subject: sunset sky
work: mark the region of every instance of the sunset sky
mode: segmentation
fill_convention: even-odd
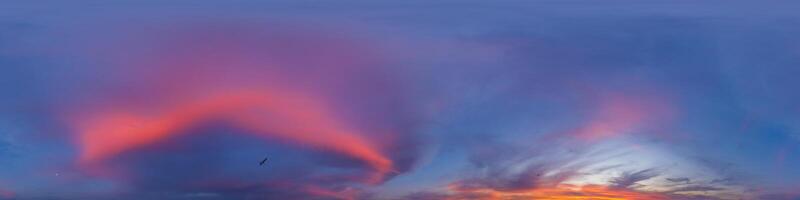
[[[280,199],[417,200],[515,199],[562,200],[800,200],[800,11],[799,1],[642,1],[626,0],[592,1],[567,0],[431,1],[266,1],[246,0],[40,1],[0,0],[0,200]]]

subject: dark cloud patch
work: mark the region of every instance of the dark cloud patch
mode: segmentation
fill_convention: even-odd
[[[668,178],[664,179],[666,180],[673,183],[677,183],[688,184],[690,183],[690,179],[685,177],[681,177],[677,178]]]
[[[494,171],[490,171],[486,177],[481,177],[463,180],[456,183],[460,189],[469,190],[473,189],[490,188],[500,191],[517,191],[546,186],[551,186],[560,183],[565,177],[569,177],[574,172],[565,172],[547,177],[544,175],[552,170],[543,165],[536,165],[534,166],[529,166],[524,170],[522,172],[516,173],[498,170]]]
[[[638,171],[630,172],[625,172],[620,176],[613,179],[609,181],[611,187],[620,188],[633,188],[640,187],[639,182],[647,180],[662,175],[654,169],[646,169]]]
[[[728,177],[724,178],[722,178],[714,179],[709,182],[709,184],[715,184],[730,185],[735,184],[734,178]]]

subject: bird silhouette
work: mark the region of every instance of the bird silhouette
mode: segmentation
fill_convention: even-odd
[[[260,166],[265,164],[265,163],[267,160],[266,156],[259,164]]]

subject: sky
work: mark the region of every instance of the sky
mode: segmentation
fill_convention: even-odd
[[[181,199],[294,199],[411,200],[522,199],[555,200],[580,199],[611,200],[800,200],[800,58],[800,3],[788,1],[576,1],[420,1],[256,1],[252,0],[36,1],[0,0],[0,199],[30,200]]]

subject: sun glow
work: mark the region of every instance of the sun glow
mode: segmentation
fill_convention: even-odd
[[[606,186],[598,185],[591,185],[579,186],[564,184],[553,187],[525,189],[508,191],[485,188],[462,188],[457,185],[450,185],[449,190],[456,195],[448,199],[454,200],[467,199],[507,200],[505,199],[526,199],[549,200],[570,200],[579,199],[584,200],[588,199],[595,200],[666,200],[670,198],[662,194],[653,193],[621,189],[610,188]]]

